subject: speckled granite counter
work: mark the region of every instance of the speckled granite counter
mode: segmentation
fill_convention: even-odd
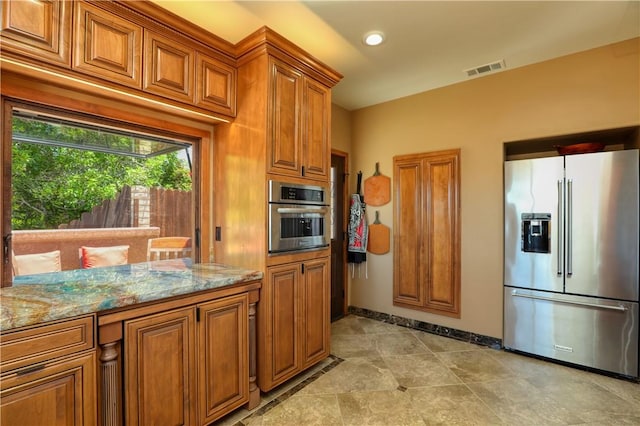
[[[262,272],[236,268],[218,264],[191,264],[190,259],[177,259],[101,268],[73,270],[53,273],[14,277],[14,286],[0,289],[0,331],[25,326],[128,306],[232,285],[262,279]]]

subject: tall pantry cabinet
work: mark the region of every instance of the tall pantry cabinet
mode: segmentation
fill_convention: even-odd
[[[329,355],[330,305],[330,249],[272,255],[268,254],[268,181],[273,180],[322,186],[329,190],[331,88],[343,77],[265,26],[238,44],[237,116],[232,123],[217,125],[215,130],[216,148],[215,185],[216,241],[214,246],[216,261],[266,271],[258,311],[258,385],[265,392],[285,381]]]

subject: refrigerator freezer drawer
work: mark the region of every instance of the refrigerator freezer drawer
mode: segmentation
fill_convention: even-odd
[[[616,301],[505,287],[504,292],[504,336],[503,343],[506,348],[589,367],[638,378],[639,361],[638,357],[639,313],[639,306],[637,302]]]

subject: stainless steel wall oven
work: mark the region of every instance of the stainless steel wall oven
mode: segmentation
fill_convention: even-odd
[[[278,253],[305,250],[321,249],[330,245],[330,210],[327,189],[321,186],[305,185],[270,180],[269,185],[269,244],[268,249],[270,253]]]

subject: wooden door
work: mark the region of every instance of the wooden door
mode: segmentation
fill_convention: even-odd
[[[333,152],[331,156],[331,178],[330,182],[331,194],[331,213],[332,223],[331,246],[331,320],[334,321],[344,316],[347,310],[346,297],[347,270],[346,251],[347,194],[346,182],[347,164],[347,160],[346,153]]]
[[[261,291],[261,298],[258,308],[258,324],[260,328],[258,344],[259,355],[258,360],[258,386],[264,391],[271,389],[276,385],[291,377],[299,371],[299,333],[298,329],[300,302],[301,297],[299,282],[300,278],[301,262],[268,268],[266,281]]]
[[[301,175],[301,161],[302,155],[300,147],[301,128],[300,123],[300,108],[302,101],[302,74],[294,68],[282,62],[270,57],[270,78],[269,93],[267,142],[268,154],[268,172],[296,176]]]
[[[331,92],[327,87],[308,78],[304,78],[304,82],[303,115],[304,119],[302,139],[303,161],[302,175],[309,178],[327,180],[329,176],[330,136]]]
[[[394,305],[426,311],[459,318],[460,314],[460,173],[460,149],[394,157],[395,212],[394,216]]]
[[[126,322],[124,341],[125,353],[124,357],[125,385],[125,424],[132,425],[172,424],[177,425],[196,424],[195,409],[195,337],[195,308],[191,307],[144,317]]]
[[[41,368],[25,374],[10,374],[2,378],[2,389],[0,395],[0,424],[4,426],[47,425],[64,426],[62,425],[88,426],[96,424],[96,410],[97,404],[95,390],[95,353],[91,352],[76,356],[67,357],[60,361],[46,364]]]
[[[330,295],[329,272],[329,258],[305,262],[302,269],[302,283],[303,289],[300,295],[301,309],[301,349],[302,369],[328,357],[330,349]]]
[[[198,365],[199,369],[198,380],[198,394],[200,409],[200,424],[207,424],[247,402],[249,398],[249,356],[248,293],[229,297],[198,305],[199,314],[198,335]]]

